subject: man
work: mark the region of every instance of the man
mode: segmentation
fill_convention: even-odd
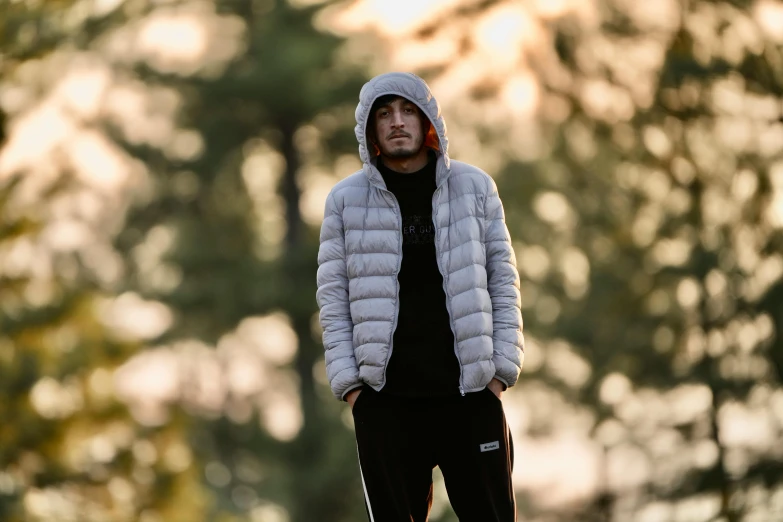
[[[445,125],[438,105],[424,81],[411,73],[388,73],[372,79],[361,90],[355,129],[364,168],[335,185],[327,199],[320,239],[317,299],[320,307],[328,379],[335,397],[348,401],[353,413],[367,510],[371,522],[426,522],[432,502],[432,469],[440,466],[452,506],[461,522],[510,522],[516,520],[512,480],[513,446],[499,397],[504,389],[515,384],[521,368],[523,344],[518,271],[496,186],[489,176],[475,167],[449,159]]]

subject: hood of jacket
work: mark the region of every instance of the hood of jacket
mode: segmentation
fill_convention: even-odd
[[[425,81],[415,74],[402,72],[393,72],[376,76],[364,85],[360,92],[360,99],[355,112],[356,124],[355,133],[359,146],[360,157],[364,165],[364,169],[370,180],[378,184],[385,185],[382,180],[380,174],[375,167],[371,150],[368,146],[367,125],[370,118],[370,111],[376,99],[386,95],[398,95],[416,104],[429,119],[438,136],[439,144],[438,154],[444,168],[439,169],[438,179],[447,174],[450,164],[448,153],[448,141],[445,122],[441,114],[440,106]]]

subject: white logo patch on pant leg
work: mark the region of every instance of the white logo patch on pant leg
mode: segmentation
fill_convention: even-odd
[[[480,448],[481,452],[485,452],[499,449],[499,441],[495,441],[490,443],[480,444]]]

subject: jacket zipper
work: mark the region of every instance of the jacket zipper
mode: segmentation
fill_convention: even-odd
[[[437,225],[436,218],[436,205],[437,197],[442,188],[439,186],[433,195],[432,206],[432,219],[436,232],[436,242],[435,247],[437,264],[443,278],[443,288],[446,301],[446,306],[449,317],[449,321],[454,340],[454,353],[457,358],[460,370],[459,389],[461,396],[465,396],[463,381],[463,366],[458,351],[457,340],[447,287],[447,275],[441,264],[441,256],[438,250],[441,232]]]
[[[383,370],[383,380],[382,387],[385,386],[387,377],[386,372],[392,355],[393,347],[393,337],[398,323],[399,313],[399,275],[401,267],[403,252],[403,245],[402,222],[401,209],[398,201],[394,195],[390,190],[377,187],[390,195],[395,205],[394,210],[398,217],[399,247],[398,265],[395,274],[396,287],[395,306],[395,315],[393,321],[389,342],[389,352]]]
[[[441,232],[435,220],[436,216],[436,204],[437,196],[441,190],[440,186],[435,189],[432,200],[432,214],[431,218],[436,231],[436,242],[435,247],[437,264],[443,278],[443,288],[446,301],[446,306],[449,317],[449,321],[454,340],[454,353],[457,358],[460,370],[459,389],[461,396],[465,396],[463,381],[463,366],[458,351],[457,344],[457,340],[447,287],[447,277],[441,264],[441,257],[438,251],[438,245]],[[403,252],[402,218],[400,206],[396,196],[388,189],[376,187],[390,195],[395,205],[394,209],[398,217],[399,245],[399,249],[398,264],[395,276],[397,288],[397,294],[395,297],[395,316],[393,321],[389,343],[389,353],[384,366],[383,375],[383,386],[385,386],[387,376],[386,374],[393,350],[393,336],[397,326],[399,315],[399,275],[401,267]]]

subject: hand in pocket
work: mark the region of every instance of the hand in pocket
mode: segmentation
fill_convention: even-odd
[[[353,390],[346,395],[346,400],[349,404],[351,408],[352,410],[358,397],[361,393],[362,392],[362,388],[358,388],[354,390]]]

